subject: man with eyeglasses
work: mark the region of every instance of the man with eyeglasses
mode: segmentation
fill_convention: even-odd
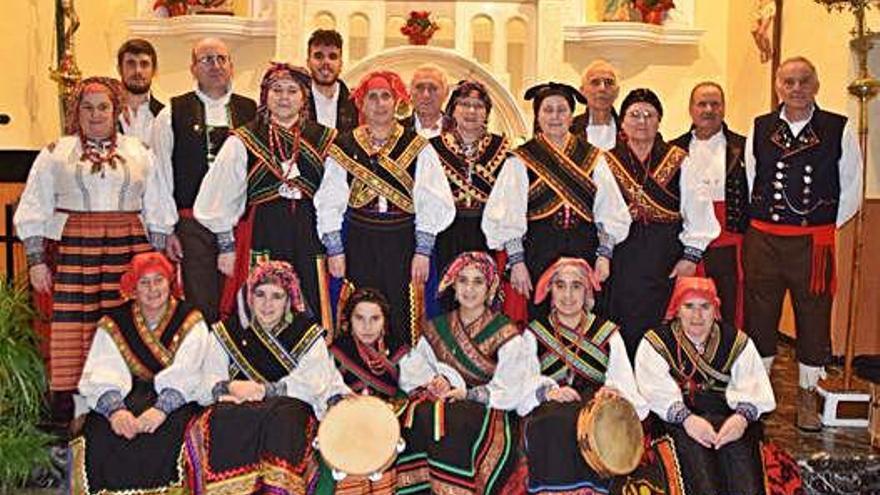
[[[152,126],[156,116],[165,106],[151,94],[151,83],[157,69],[157,55],[155,49],[147,40],[134,38],[124,42],[117,52],[117,69],[125,90],[125,107],[120,114],[117,126],[121,133],[139,138],[144,143],[149,146],[152,138]]]
[[[706,275],[715,282],[721,302],[721,315],[724,322],[743,329],[742,239],[748,224],[748,195],[746,181],[744,158],[745,137],[730,130],[725,122],[725,96],[721,85],[711,81],[697,83],[691,91],[689,103],[689,111],[692,121],[691,129],[671,142],[687,151],[699,174],[701,183],[707,186],[722,233],[709,245],[703,256],[703,265]]]
[[[620,122],[619,117],[614,108],[614,103],[619,95],[618,75],[616,69],[607,61],[599,59],[589,64],[585,70],[582,78],[581,93],[587,98],[587,108],[585,112],[575,117],[572,123],[571,132],[577,135],[585,134],[589,143],[603,150],[607,151],[615,147]]]
[[[845,116],[822,110],[814,102],[820,84],[815,66],[805,57],[793,57],[781,62],[775,77],[776,91],[782,103],[779,109],[756,118],[745,145],[745,168],[750,195],[750,223],[744,239],[745,303],[745,328],[754,340],[768,370],[775,356],[780,315],[785,291],[791,293],[796,323],[796,354],[799,364],[799,385],[796,424],[801,430],[818,431],[822,426],[817,411],[818,396],[816,386],[832,356],[830,333],[831,314],[835,285],[835,232],[855,215],[861,204],[862,182],[861,155],[856,138]]]
[[[223,41],[215,38],[206,38],[197,42],[192,49],[190,72],[196,80],[196,87],[193,91],[171,98],[170,104],[157,117],[153,132],[153,147],[164,181],[172,190],[180,218],[176,228],[176,234],[168,238],[166,252],[173,261],[181,263],[186,299],[197,306],[209,322],[217,321],[221,282],[216,263],[218,248],[214,234],[195,220],[192,213],[193,205],[201,183],[230,130],[252,120],[256,113],[256,103],[251,99],[232,93],[231,80],[233,73],[233,63],[227,47]],[[234,242],[230,239],[223,242]]]
[[[358,111],[350,96],[349,87],[339,78],[342,68],[342,53],[343,41],[341,35],[335,30],[318,29],[312,33],[308,41],[308,58],[307,63],[311,76],[311,90],[309,96],[310,118],[327,127],[335,128],[340,131],[348,131],[358,126]]]
[[[448,85],[446,75],[440,68],[429,64],[418,67],[414,72],[410,84],[411,101],[413,108],[412,114],[401,121],[402,126],[413,128],[420,135],[428,139],[438,136],[442,131],[445,118],[442,108],[448,94]]]

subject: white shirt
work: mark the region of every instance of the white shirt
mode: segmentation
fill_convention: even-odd
[[[839,228],[852,218],[860,208],[862,201],[862,155],[857,138],[848,120],[844,128],[841,138],[842,153],[838,162],[840,191],[836,224]],[[749,131],[746,143],[745,164],[749,194],[751,195],[756,174],[756,158],[754,154],[754,122]],[[806,126],[812,118],[815,106],[804,120],[790,121],[786,115],[783,107],[779,117],[788,124],[793,135],[797,137]]]
[[[506,159],[487,201],[481,224],[489,249],[501,250],[508,241],[519,239],[526,235],[527,227],[528,194],[530,186],[526,165],[515,153]],[[622,241],[627,237],[631,223],[631,217],[621,192],[604,156],[599,156],[591,178],[595,182],[597,191],[593,206],[594,223],[601,226],[611,240],[611,247]]]
[[[712,201],[725,201],[726,153],[727,141],[722,129],[706,140],[698,139],[694,130],[692,136],[688,150],[690,158],[701,177],[701,182],[707,186]]]
[[[775,410],[776,403],[769,377],[764,367],[760,355],[750,339],[734,363],[730,371],[731,379],[724,392],[728,407],[735,409],[739,403],[748,403],[754,405],[760,414]],[[642,339],[637,349],[635,360],[635,375],[639,390],[653,412],[665,421],[668,417],[669,408],[677,402],[683,402],[681,389],[671,375],[669,364],[646,339]]]
[[[608,124],[594,124],[592,116],[590,116],[589,124],[586,128],[586,134],[588,142],[592,145],[605,151],[611,150],[616,146],[617,134],[617,127],[612,117]]]
[[[155,118],[150,109],[150,98],[148,94],[147,99],[136,108],[130,110],[129,117],[127,121],[124,115],[120,114],[119,121],[122,130],[125,135],[136,137],[149,147],[152,141],[152,128]]]
[[[436,122],[435,127],[424,127],[419,118],[417,113],[413,112],[414,122],[414,127],[416,132],[427,139],[430,139],[437,136],[441,134],[442,130],[443,114],[441,113]]]
[[[171,160],[174,147],[174,136],[172,124],[171,106],[169,103],[157,116],[153,125],[152,140],[152,148],[156,158],[159,169],[162,173],[164,182],[168,185],[172,194],[174,190],[173,171]],[[197,87],[194,92],[203,104],[205,112],[205,125],[216,127],[231,127],[229,116],[228,106],[232,93],[231,89],[219,98],[214,99],[204,93]]]
[[[311,86],[311,91],[315,105],[316,114],[315,117],[318,123],[330,128],[336,128],[338,101],[340,93],[340,85],[338,80],[334,86],[334,93],[332,97],[327,97],[317,89],[316,85],[313,80]]]

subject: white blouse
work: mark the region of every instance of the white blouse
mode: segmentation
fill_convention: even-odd
[[[106,392],[117,391],[124,397],[132,390],[132,374],[119,349],[108,332],[98,325],[78,386],[79,393],[84,396],[89,407],[95,410],[99,398]],[[177,350],[172,363],[154,376],[154,387],[157,395],[167,388],[176,390],[182,394],[187,402],[199,400],[202,392],[202,365],[210,344],[208,327],[204,321],[199,321],[190,330]]]
[[[485,207],[481,224],[490,249],[501,250],[508,241],[522,239],[527,230],[528,195],[530,184],[526,166],[518,156],[510,155],[505,161],[491,192]],[[612,248],[627,237],[632,220],[622,194],[604,156],[600,156],[592,174],[597,190],[593,206],[594,223],[610,236]]]
[[[644,419],[649,412],[648,405],[645,399],[639,392],[623,339],[616,330],[608,339],[609,347],[609,357],[603,386],[616,390],[621,396],[632,404],[640,420]],[[533,409],[541,405],[536,394],[541,387],[548,386],[555,388],[561,385],[548,376],[541,375],[537,344],[535,344],[534,351],[528,358],[529,363],[522,363],[531,373],[527,385],[528,392],[523,395],[523,400],[517,405],[517,411],[521,416],[525,416]],[[536,338],[528,328],[524,335],[536,343]]]
[[[734,363],[731,369],[731,379],[725,391],[725,396],[729,407],[734,410],[740,402],[754,405],[760,414],[775,410],[776,403],[769,377],[753,342],[749,339],[748,343]],[[651,410],[665,421],[670,407],[677,402],[683,402],[682,392],[670,373],[670,367],[666,360],[661,356],[647,340],[643,339],[638,346],[635,359],[635,374],[639,389],[647,401]]]
[[[530,342],[519,335],[510,339],[497,350],[498,359],[492,379],[486,385],[489,395],[489,407],[502,410],[513,410],[522,400],[522,396],[529,391],[526,387],[530,373],[524,364],[528,362],[527,356],[534,354],[534,339]],[[444,376],[453,388],[468,389],[465,380],[455,368],[439,360],[427,339],[421,336],[416,346],[400,361],[399,387],[407,393],[426,385],[436,376]]]
[[[309,349],[301,357],[296,368],[289,374],[278,381],[286,386],[286,395],[303,401],[311,406],[317,418],[321,419],[326,412],[328,399],[337,395],[351,395],[351,391],[345,384],[342,376],[333,361],[323,339],[319,338],[315,340]],[[219,339],[213,333],[209,340],[209,346],[204,365],[204,378],[200,403],[207,405],[212,402],[212,388],[220,381],[229,380],[230,359]]]
[[[91,173],[92,162],[81,161],[82,147],[78,136],[63,136],[52,146],[44,148],[37,157],[31,169],[14,218],[15,227],[20,238],[41,237],[59,240],[69,215],[58,210],[82,212],[140,212],[147,231],[170,235],[177,220],[177,211],[171,192],[155,164],[153,155],[137,137],[117,135],[117,153],[125,160],[114,167],[104,164],[102,172]]]
[[[704,251],[708,246],[721,232],[721,228],[714,211],[712,196],[709,184],[705,181],[699,165],[694,163],[689,155],[682,161],[680,179],[680,212],[683,222],[683,226],[679,238],[685,247],[692,247]]]
[[[432,146],[426,145],[418,154],[412,195],[415,212],[415,223],[416,231],[436,235],[446,229],[454,221],[456,210],[453,195],[439,158]],[[343,217],[348,207],[350,188],[347,180],[348,172],[333,158],[328,156],[325,161],[325,168],[321,184],[314,197],[314,203],[316,210],[318,235],[320,239],[326,234],[341,231]]]

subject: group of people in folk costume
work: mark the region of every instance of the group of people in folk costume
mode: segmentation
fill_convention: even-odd
[[[72,444],[71,487],[75,493],[157,492],[180,493],[434,492],[439,493],[757,493],[797,481],[767,471],[761,460],[786,458],[780,451],[762,447],[760,417],[776,406],[768,377],[783,293],[791,289],[798,321],[799,428],[818,430],[815,388],[831,355],[829,329],[834,284],[834,231],[859,209],[860,153],[846,118],[817,108],[818,72],[806,58],[786,59],[776,75],[781,108],[756,120],[747,140],[724,125],[724,92],[715,82],[697,84],[690,96],[691,130],[670,144],[657,133],[664,107],[651,89],[633,89],[614,111],[619,86],[615,69],[601,60],[586,68],[581,90],[556,82],[538,84],[524,94],[534,108],[535,135],[519,147],[486,129],[493,101],[485,84],[463,80],[450,91],[443,72],[430,65],[416,70],[409,88],[395,72],[369,72],[351,92],[340,79],[342,38],[334,31],[317,30],[309,39],[308,69],[276,62],[263,74],[259,104],[232,92],[233,61],[223,41],[205,38],[193,46],[191,69],[197,87],[163,107],[148,92],[158,60],[148,41],[131,39],[118,51],[121,82],[97,76],[83,80],[71,102],[71,132],[45,148],[35,161],[15,217],[36,293],[51,296],[50,377],[58,411],[77,389],[89,411]],[[355,394],[378,395],[399,412],[406,448],[381,476],[335,480],[311,443],[326,410]],[[643,463],[629,476],[603,477],[578,454],[576,418],[585,403],[620,396],[630,403],[652,439]],[[397,108],[411,100],[414,115],[398,122]],[[575,118],[578,102],[589,109]]]

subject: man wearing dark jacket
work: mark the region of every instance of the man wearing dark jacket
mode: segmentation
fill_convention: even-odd
[[[325,126],[342,131],[350,130],[358,126],[358,110],[351,100],[349,90],[345,83],[339,79],[342,68],[342,38],[336,30],[330,30],[318,29],[312,33],[308,41],[308,58],[307,63],[312,79],[309,98],[309,106],[310,118]]]
[[[618,76],[616,69],[605,60],[597,59],[587,66],[584,72],[580,90],[587,100],[587,110],[573,119],[571,127],[571,132],[577,135],[586,135],[588,141],[593,145],[606,151],[615,147],[619,126],[619,118],[614,108],[614,103],[619,93]]]

